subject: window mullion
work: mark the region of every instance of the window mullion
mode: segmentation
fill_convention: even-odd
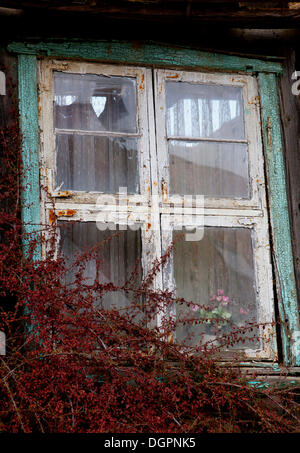
[[[157,149],[158,175],[159,179],[158,184],[159,185],[158,189],[162,198],[162,202],[166,202],[168,198],[169,186],[169,171],[168,150],[168,146],[166,134],[166,115],[165,90],[164,70],[154,70],[154,83],[156,123],[156,131]]]
[[[148,188],[149,200],[148,221],[146,227],[147,248],[146,253],[149,252],[145,258],[146,266],[150,272],[155,259],[160,259],[161,255],[161,236],[159,220],[159,203],[158,180],[158,167],[157,156],[158,154],[156,137],[155,113],[153,92],[154,88],[153,85],[152,70],[148,69],[146,72],[147,100],[147,108],[148,128],[149,134],[148,138],[149,142],[150,158],[150,166],[151,176]],[[160,271],[155,277],[154,284],[156,289],[162,289],[162,275]]]

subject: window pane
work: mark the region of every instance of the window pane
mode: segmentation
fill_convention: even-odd
[[[188,307],[181,305],[177,305],[177,316],[183,316],[201,318],[210,316],[216,319],[228,320],[238,326],[242,326],[247,320],[256,322],[257,314],[256,289],[253,256],[252,235],[250,230],[245,228],[235,228],[205,227],[203,240],[197,241],[186,241],[183,232],[174,232],[173,237],[175,241],[174,260],[174,274],[177,296],[189,301],[210,307],[209,312],[204,312],[196,306]],[[206,339],[211,339],[219,335],[230,331],[230,326],[218,322],[219,328],[214,323],[181,325],[177,329],[176,334],[179,341],[185,340],[189,334],[193,335],[192,344],[199,344],[201,334],[207,335]],[[234,347],[240,349],[246,347],[257,348],[257,340],[253,343],[248,340],[245,344],[238,344]],[[253,335],[258,332],[248,332],[248,336]]]
[[[185,82],[166,82],[167,98],[167,130],[168,136],[234,139],[244,139],[245,133],[243,114],[243,107],[242,88],[238,87],[187,83]]]
[[[87,74],[71,74],[55,72],[55,85],[54,122],[56,128],[98,131],[105,131],[134,133],[137,131],[136,124],[136,82],[134,78],[119,77]]]
[[[102,283],[113,283],[118,286],[123,285],[129,280],[132,272],[136,269],[135,286],[141,282],[142,275],[141,260],[141,232],[140,228],[134,231],[129,229],[121,231],[106,230],[102,231],[98,229],[95,222],[59,222],[61,238],[61,250],[70,264],[74,256],[88,250],[92,247],[101,245],[97,254],[99,261],[92,259],[86,264],[84,273],[86,284],[93,284],[96,279]],[[119,308],[128,306],[135,297],[132,292],[127,295],[122,291],[107,293],[103,298],[102,303],[104,308],[108,308],[113,305]],[[67,283],[71,283],[74,278],[75,271],[70,270],[67,276]]]
[[[170,188],[170,194],[193,195],[204,195],[212,197],[230,197],[249,198],[248,150],[247,144],[232,143],[196,142],[176,141],[169,141]]]
[[[123,138],[101,137],[73,134],[57,134],[56,141],[56,186],[64,190],[93,191],[108,193],[119,193],[119,187],[127,187],[127,192],[132,194],[139,192],[139,182],[137,140],[133,138]]]

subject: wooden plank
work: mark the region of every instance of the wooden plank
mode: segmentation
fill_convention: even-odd
[[[122,41],[111,41],[81,42],[75,40],[73,41],[28,43],[30,42],[13,42],[8,45],[8,50],[20,54],[41,55],[54,57],[77,58],[81,59],[132,64],[155,65],[173,67],[181,67],[195,69],[206,69],[235,71],[241,71],[250,73],[255,72],[268,72],[283,73],[283,67],[281,63],[268,61],[262,59],[241,57],[233,55],[227,55],[200,51],[189,47],[172,47],[150,43],[137,46],[130,42]]]
[[[38,107],[37,88],[36,57],[31,55],[20,55],[18,58],[18,77],[20,126],[22,137],[22,150],[23,172],[22,184],[23,188],[21,193],[22,205],[22,218],[24,235],[23,238],[23,244],[25,255],[28,251],[30,241],[40,237],[37,233],[40,231],[40,201],[39,196],[40,192],[39,181],[39,166],[38,143]],[[38,243],[34,252],[33,259],[41,259],[41,247]]]
[[[41,2],[27,1],[23,2],[11,1],[4,2],[0,14],[24,16],[24,22],[28,20],[27,11],[37,22],[45,12],[51,14],[53,20],[65,17],[73,19],[78,17],[82,14],[89,19],[101,16],[101,20],[114,19],[155,22],[160,23],[166,22],[195,23],[225,23],[235,26],[237,21],[245,26],[251,27],[266,24],[270,26],[284,27],[299,23],[300,19],[299,9],[297,7],[297,2],[252,2],[248,0],[241,2],[234,0],[213,0],[209,2],[202,0],[187,1],[183,0],[153,0],[109,1],[100,0],[96,2],[70,2],[58,1],[54,2],[46,1]]]
[[[291,226],[293,253],[298,299],[300,294],[300,217],[299,213],[300,209],[300,187],[299,183],[300,165],[299,152],[300,154],[300,146],[298,134],[299,126],[299,115],[297,107],[297,97],[293,94],[291,89],[292,83],[292,74],[295,70],[296,65],[295,60],[295,53],[289,51],[287,58],[287,73],[279,78],[279,92],[281,117],[283,128],[283,136],[285,148],[285,158],[287,185],[287,189]]]
[[[279,111],[278,106],[277,83],[275,74],[259,74],[262,114],[262,123],[267,175],[269,190],[269,197],[273,244],[273,255],[276,278],[277,290],[279,301],[279,311],[281,322],[284,361],[286,365],[300,365],[300,348],[298,336],[300,332],[296,286],[293,265],[293,259],[286,187],[285,169],[284,164],[282,138]]]

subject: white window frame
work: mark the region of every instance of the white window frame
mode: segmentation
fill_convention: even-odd
[[[136,77],[137,95],[137,131],[139,155],[140,194],[128,194],[126,212],[121,209],[113,210],[107,209],[106,221],[126,226],[130,216],[138,218],[137,224],[141,224],[142,240],[142,266],[145,275],[150,271],[154,260],[166,252],[172,241],[173,228],[199,226],[213,226],[250,228],[253,232],[254,242],[254,260],[258,301],[258,322],[271,324],[274,320],[274,302],[270,253],[269,222],[266,199],[263,152],[260,125],[259,98],[256,78],[248,75],[200,72],[192,72],[155,69],[152,78],[152,69],[139,67],[46,59],[39,61],[38,69],[40,105],[39,114],[41,186],[47,189],[41,191],[41,222],[47,225],[54,223],[58,220],[98,221],[108,195],[97,192],[61,191],[54,187],[55,155],[55,131],[53,121],[54,71],[82,74],[99,74],[115,76]],[[242,87],[243,91],[244,107],[248,113],[245,119],[245,130],[249,156],[250,199],[226,198],[213,198],[205,197],[204,208],[204,217],[195,215],[191,218],[189,208],[184,207],[180,216],[176,215],[178,204],[175,196],[169,196],[169,171],[166,124],[166,100],[165,83],[169,80],[179,82],[200,83]],[[249,359],[276,359],[276,342],[275,329],[271,327],[262,331],[260,348],[255,350],[249,349],[243,352]],[[154,289],[175,289],[172,267],[169,265],[154,278]],[[134,136],[134,134],[100,132],[105,136]],[[120,201],[120,194],[109,194],[117,206]],[[160,325],[162,313],[158,313],[157,322]],[[170,226],[169,230],[163,227],[166,221]],[[44,256],[48,253],[45,245],[43,251]]]
[[[137,222],[141,227],[143,249],[142,264],[145,275],[150,271],[151,259],[155,254],[153,245],[158,243],[153,230],[149,228],[151,221],[148,208],[150,202],[151,190],[149,146],[149,138],[147,86],[151,71],[145,68],[80,62],[67,62],[49,59],[51,60],[40,60],[38,68],[40,105],[39,114],[41,184],[46,190],[41,190],[41,224],[50,225],[60,220],[99,222],[99,217],[105,208],[105,224],[114,223],[122,228],[129,224],[131,216],[137,218]],[[137,93],[137,133],[92,132],[93,135],[120,137],[138,137],[140,194],[106,194],[99,192],[71,191],[62,191],[55,188],[55,130],[53,121],[54,75],[55,71],[78,74],[94,74],[110,76],[129,77],[136,79]],[[45,244],[42,250],[44,257],[48,251]],[[126,212],[121,204],[126,198]],[[107,203],[108,195],[111,202]]]
[[[276,352],[275,329],[271,326],[275,319],[269,232],[269,223],[266,199],[263,150],[260,126],[259,98],[256,78],[248,75],[225,74],[217,73],[216,74],[168,70],[155,70],[155,77],[156,88],[155,93],[156,113],[157,147],[160,151],[158,169],[159,167],[160,208],[162,223],[162,253],[165,253],[172,242],[174,228],[198,226],[199,230],[209,226],[235,228],[250,228],[253,232],[253,242],[254,264],[258,305],[257,322],[269,325],[264,329],[260,328],[260,347],[256,349],[248,349],[244,351],[245,357],[260,359],[275,358]],[[248,144],[248,156],[250,191],[250,199],[204,197],[204,215],[190,215],[190,209],[182,210],[179,216],[175,213],[179,206],[176,195],[169,196],[169,172],[168,141],[175,137],[168,137],[166,121],[166,81],[241,87],[243,94],[245,125],[245,140],[236,140]],[[176,290],[171,264],[163,270],[163,287]],[[192,138],[193,141],[208,141],[202,138]],[[195,208],[195,196],[191,205]],[[188,137],[178,137],[186,141]],[[214,142],[223,141],[214,138]],[[235,140],[226,140],[227,143]]]

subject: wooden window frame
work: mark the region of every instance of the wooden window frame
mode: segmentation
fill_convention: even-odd
[[[42,224],[49,225],[61,221],[74,221],[104,223],[109,229],[109,224],[115,224],[123,228],[132,227],[130,217],[137,220],[135,224],[140,225],[143,246],[142,265],[145,274],[151,270],[151,258],[155,253],[154,248],[158,241],[154,241],[152,230],[148,227],[151,221],[148,207],[150,202],[151,188],[148,117],[147,94],[147,83],[149,79],[151,70],[139,67],[107,65],[84,62],[71,62],[52,59],[47,59],[39,61],[38,68],[38,82],[41,87],[40,94],[39,128],[40,132],[40,161],[41,185],[47,189],[41,192],[41,208],[40,215]],[[137,110],[136,114],[137,126],[137,133],[109,132],[90,132],[94,135],[118,137],[136,137],[138,141],[139,165],[139,180],[140,194],[107,193],[71,190],[65,191],[58,190],[55,186],[55,135],[62,130],[56,130],[53,123],[54,113],[54,74],[57,70],[66,74],[89,74],[135,78],[137,90]],[[42,253],[45,257],[47,251],[47,240],[42,247]],[[59,242],[59,229],[58,231],[57,242]]]
[[[204,72],[192,72],[164,69],[156,69],[154,77],[155,83],[155,100],[156,122],[158,158],[158,176],[160,192],[160,201],[159,212],[167,225],[161,229],[162,233],[162,253],[166,253],[172,242],[173,228],[188,227],[198,225],[199,229],[209,226],[232,228],[248,228],[253,231],[253,248],[258,306],[257,318],[259,323],[269,326],[260,332],[260,348],[243,350],[244,358],[274,360],[277,354],[275,330],[271,325],[275,318],[272,279],[268,217],[266,201],[263,150],[260,126],[260,109],[257,81],[256,77],[248,75]],[[203,84],[234,87],[242,87],[245,118],[245,142],[248,146],[248,150],[250,193],[250,199],[228,198],[204,197],[204,207],[203,212],[200,216],[194,215],[192,219],[188,209],[182,209],[180,215],[176,214],[182,200],[177,201],[178,197],[169,195],[169,168],[168,141],[175,137],[168,137],[166,126],[166,84],[169,80],[175,83],[185,82],[196,84]],[[175,289],[172,265],[163,269],[163,288]],[[195,207],[192,201],[191,208]]]
[[[21,130],[23,137],[23,161],[28,170],[25,174],[24,178],[29,187],[22,192],[22,199],[24,206],[22,214],[24,225],[24,253],[28,246],[28,236],[39,234],[40,216],[39,146],[38,109],[37,59],[45,55],[56,58],[70,58],[90,60],[106,63],[121,63],[140,65],[155,65],[172,69],[186,69],[257,75],[261,114],[261,125],[268,189],[268,196],[272,242],[272,256],[278,302],[279,315],[281,320],[282,351],[285,365],[300,366],[299,319],[292,253],[289,218],[286,191],[285,171],[277,87],[277,79],[284,72],[281,63],[261,59],[201,52],[196,49],[145,44],[137,49],[131,43],[106,41],[89,43],[79,43],[75,42],[59,43],[44,42],[36,43],[9,43],[8,50],[18,54],[18,65]],[[37,249],[35,259],[41,259],[41,250]]]

